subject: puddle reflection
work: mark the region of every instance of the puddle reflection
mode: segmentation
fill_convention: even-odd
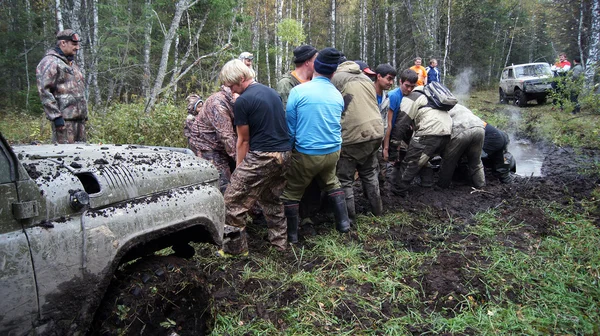
[[[512,154],[516,161],[516,173],[521,176],[542,176],[541,170],[544,159],[544,154],[539,150],[530,142],[526,140],[512,140],[515,137],[511,137],[511,141],[508,147],[508,151]]]

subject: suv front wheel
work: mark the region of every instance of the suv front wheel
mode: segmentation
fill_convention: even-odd
[[[514,99],[514,104],[520,107],[526,107],[527,105],[527,100],[526,95],[523,91],[519,89],[515,89],[514,95],[515,101]]]

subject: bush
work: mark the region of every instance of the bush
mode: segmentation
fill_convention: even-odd
[[[186,147],[187,141],[183,135],[183,126],[186,115],[184,107],[179,107],[171,104],[163,103],[156,105],[154,111],[149,114],[144,114],[144,103],[135,103],[133,104],[117,104],[110,107],[106,113],[101,113],[97,111],[91,111],[88,124],[88,138],[90,142],[129,144],[138,144],[177,147]]]

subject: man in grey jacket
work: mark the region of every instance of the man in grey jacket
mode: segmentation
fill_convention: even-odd
[[[448,112],[452,120],[452,128],[451,139],[442,154],[443,161],[441,169],[439,174],[438,185],[443,188],[449,187],[455,169],[462,156],[466,156],[468,163],[469,178],[472,182],[474,187],[479,188],[485,186],[485,178],[483,165],[481,160],[481,156],[485,135],[484,122],[463,105],[458,104]]]
[[[394,126],[392,138],[397,139],[405,139],[408,131],[413,130],[413,135],[408,147],[406,155],[400,166],[400,171],[395,180],[391,192],[398,196],[406,197],[412,180],[420,173],[421,177],[421,186],[428,187],[433,186],[433,170],[428,165],[430,159],[437,154],[441,154],[450,139],[452,124],[452,120],[448,112],[432,108],[428,104],[428,98],[423,92],[423,86],[415,87],[418,77],[414,70],[407,69],[402,72],[400,87],[404,95],[400,107],[400,113]]]

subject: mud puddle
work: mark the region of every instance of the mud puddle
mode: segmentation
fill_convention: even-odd
[[[535,176],[543,176],[542,171],[545,155],[536,145],[525,139],[520,139],[511,141],[508,147],[508,151],[512,154],[516,161],[516,174],[526,177]],[[510,138],[514,140],[514,137]]]

